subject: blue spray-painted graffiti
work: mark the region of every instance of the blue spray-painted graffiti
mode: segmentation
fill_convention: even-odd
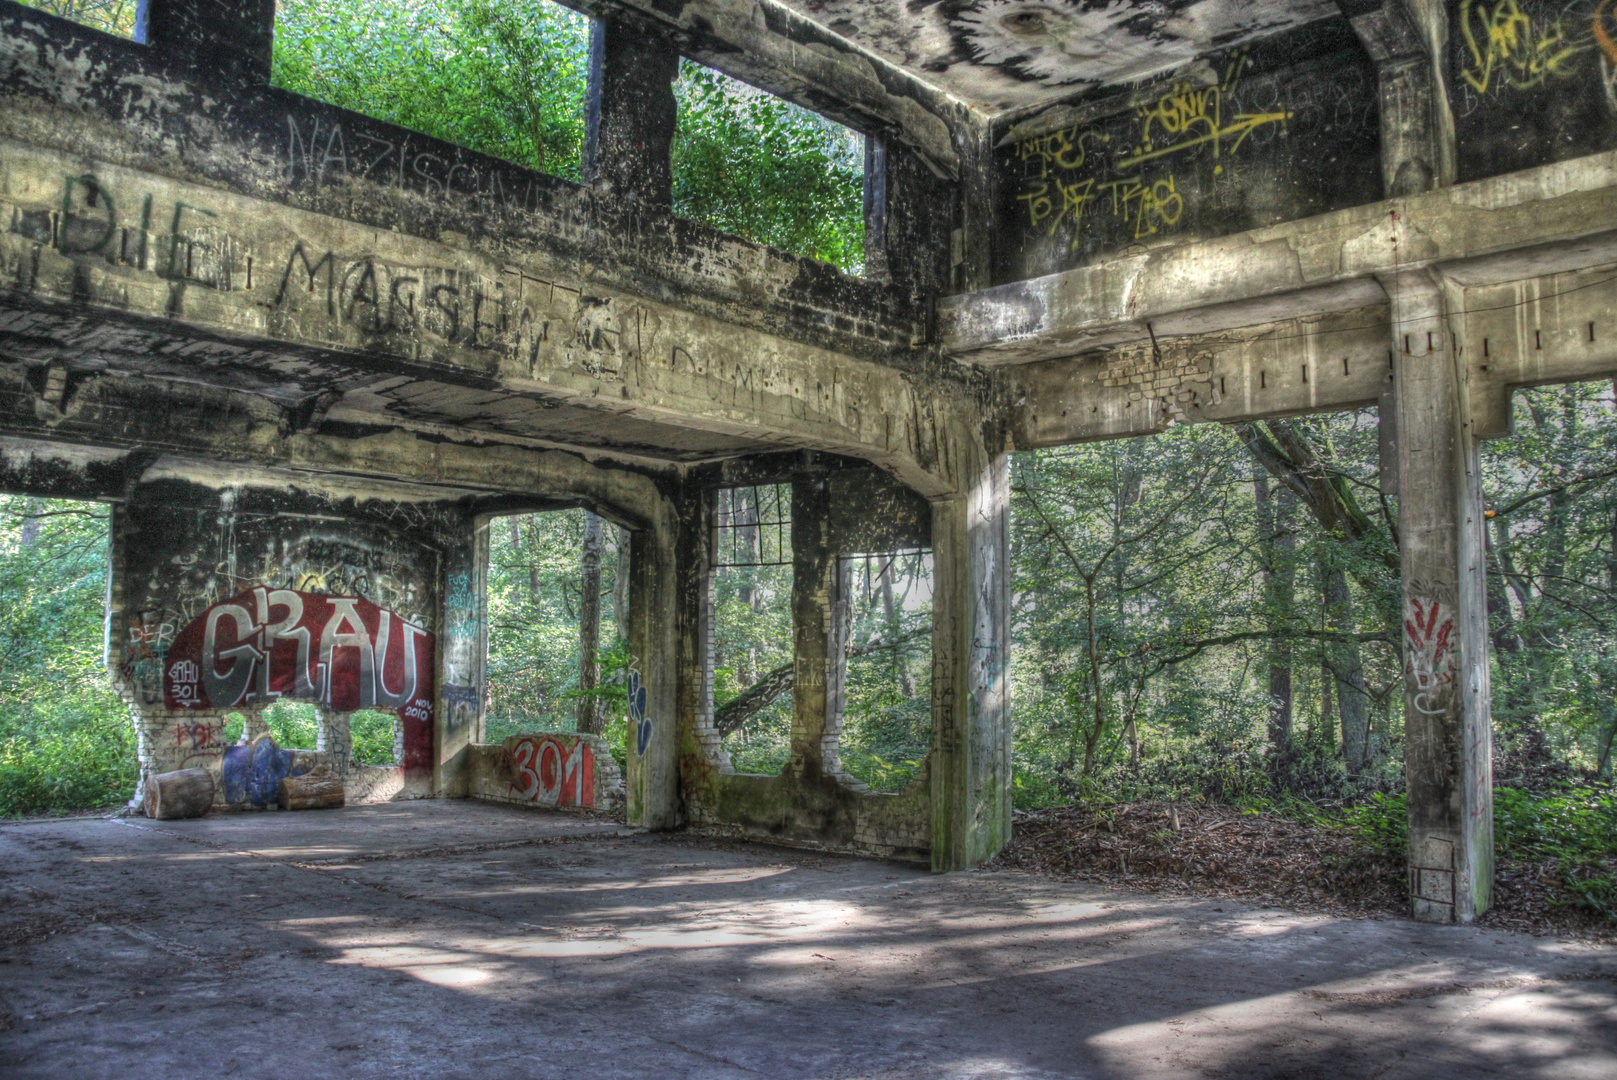
[[[636,729],[638,754],[644,755],[651,739],[652,731],[651,723],[646,714],[648,696],[648,692],[638,672],[631,670],[628,675],[627,687],[628,693],[628,705],[630,718]]]
[[[304,770],[292,771],[294,751],[277,747],[271,735],[260,735],[252,744],[231,746],[224,753],[222,769],[226,804],[238,805],[245,802],[260,808],[277,801],[278,783],[289,775],[300,775]]]

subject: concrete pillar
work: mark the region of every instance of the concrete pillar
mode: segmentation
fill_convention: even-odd
[[[934,562],[933,684],[934,745],[931,758],[933,869],[941,871],[973,867],[990,857],[1009,840],[1011,825],[1011,732],[1007,687],[1009,588],[1009,463],[1007,454],[984,452],[981,442],[971,442],[958,452],[972,460],[962,471],[961,493],[934,503],[933,530]]]
[[[679,71],[679,55],[667,38],[648,27],[612,20],[592,24],[589,77],[586,101],[587,129],[583,178],[609,200],[604,208],[616,213],[666,214],[672,210],[671,145],[677,122],[677,108],[671,85]]]
[[[796,480],[792,486],[792,509],[794,669],[791,757],[787,769],[795,775],[809,777],[841,771],[835,732],[830,732],[832,752],[827,761],[828,675],[832,640],[831,610],[836,564],[830,542],[830,497],[828,477],[821,472]]]
[[[1442,0],[1337,0],[1377,67],[1384,187],[1387,198],[1403,197],[1454,183],[1456,172],[1454,129],[1444,78],[1447,14]]]
[[[1414,918],[1434,922],[1469,922],[1489,907],[1493,870],[1491,748],[1485,558],[1478,441],[1472,427],[1461,342],[1451,335],[1443,283],[1431,271],[1412,271],[1382,281],[1391,300],[1396,397],[1405,688],[1406,785],[1408,794],[1409,870]]]
[[[136,38],[186,70],[186,75],[206,82],[262,85],[270,82],[276,0],[140,0],[137,9]]]
[[[630,564],[629,640],[632,659],[626,784],[628,824],[654,829],[674,829],[680,822],[678,718],[682,692],[680,630],[681,562],[676,523],[670,514],[657,528],[637,528],[631,533]]]
[[[438,638],[439,667],[438,702],[435,712],[432,781],[433,794],[444,797],[465,797],[469,791],[468,748],[483,728],[481,717],[486,695],[486,576],[489,554],[488,520],[468,521],[463,543],[447,544],[443,558],[441,615]]]

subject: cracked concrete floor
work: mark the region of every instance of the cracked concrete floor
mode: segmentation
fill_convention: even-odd
[[[933,875],[896,865],[676,836],[632,834],[598,821],[466,801],[429,801],[306,813],[223,814],[188,822],[85,820],[0,827],[0,1074],[8,1078],[368,1077],[497,1078],[733,1077],[812,1078],[1544,1077],[1617,1077],[1617,952],[1492,931],[1306,916],[1220,902],[1161,898],[1009,874]]]

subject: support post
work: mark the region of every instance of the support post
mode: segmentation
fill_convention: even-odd
[[[1405,689],[1406,788],[1408,797],[1409,873],[1413,917],[1428,922],[1470,922],[1489,907],[1493,876],[1491,750],[1485,557],[1478,439],[1472,425],[1461,341],[1451,332],[1443,283],[1432,271],[1412,271],[1383,279],[1391,302],[1397,410],[1397,443]]]
[[[275,0],[140,0],[137,7],[135,38],[184,68],[188,76],[213,84],[265,85],[270,82],[275,18]]]
[[[1339,9],[1347,16],[1377,68],[1384,185],[1386,198],[1404,197],[1454,183],[1457,169],[1454,129],[1443,72],[1444,51],[1447,41],[1447,12],[1441,0],[1338,0]]]
[[[932,869],[943,872],[978,865],[996,853],[1011,837],[1011,731],[1006,680],[1008,650],[1009,460],[1006,454],[985,452],[981,442],[971,441],[965,448],[976,466],[964,472],[960,494],[934,502],[933,529],[934,559],[932,815]]]
[[[667,215],[672,209],[671,145],[677,122],[677,108],[671,84],[679,72],[679,55],[667,37],[647,27],[614,20],[592,24],[586,110],[586,143],[583,170],[585,182],[593,185],[614,212],[652,216]]]
[[[793,580],[792,603],[794,654],[793,710],[789,771],[802,778],[840,771],[840,763],[834,751],[827,760],[828,681],[827,676],[832,644],[831,609],[836,560],[831,552],[829,528],[831,514],[828,478],[821,472],[796,480],[792,485],[792,516]]]
[[[681,685],[678,608],[681,578],[676,550],[680,529],[672,517],[660,519],[654,527],[635,528],[630,535],[629,646],[631,657],[626,780],[628,824],[653,829],[671,829],[680,824],[678,731],[676,721]]]

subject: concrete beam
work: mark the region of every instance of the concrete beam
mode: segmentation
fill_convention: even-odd
[[[955,143],[955,129],[971,130],[966,106],[890,62],[775,0],[565,0],[566,5],[602,20],[627,16],[668,35],[684,55],[862,132],[901,142],[916,152],[940,175],[959,178],[960,154]]]
[[[1617,154],[1606,153],[1211,240],[1166,247],[1074,270],[949,298],[939,304],[940,339],[947,354],[965,362],[994,367],[1071,356],[1089,348],[1206,332],[1351,309],[1382,298],[1377,276],[1425,266],[1462,264],[1499,282],[1543,273],[1544,259],[1579,260],[1583,267],[1617,261]]]
[[[928,428],[941,401],[970,408],[970,395],[935,385],[922,389],[913,376],[595,283],[542,251],[512,251],[505,259],[449,235],[430,241],[254,199],[208,186],[11,142],[1,142],[0,216],[13,224],[0,238],[0,277],[29,299],[131,319],[167,320],[251,348],[270,341],[318,351],[335,361],[584,407],[668,427],[729,434],[858,456],[887,465],[914,487],[931,494],[943,490]]]

